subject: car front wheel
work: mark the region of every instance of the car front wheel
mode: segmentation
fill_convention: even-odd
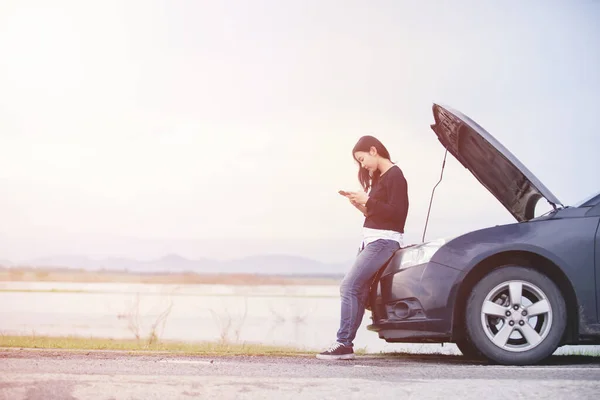
[[[535,364],[549,356],[556,350],[564,333],[567,319],[565,302],[559,289],[549,278],[533,269],[519,266],[504,266],[488,274],[475,285],[467,302],[466,315],[466,328],[473,345],[486,357],[497,363],[519,365]]]

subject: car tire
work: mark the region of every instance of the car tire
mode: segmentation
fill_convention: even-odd
[[[560,291],[554,282],[546,276],[531,268],[521,266],[507,265],[494,270],[480,280],[473,288],[467,301],[465,322],[467,334],[475,348],[492,362],[508,365],[522,365],[535,364],[550,356],[557,349],[565,330],[567,318],[565,301]]]

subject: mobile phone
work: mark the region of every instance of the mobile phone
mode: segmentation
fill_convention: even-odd
[[[350,195],[350,192],[345,191],[341,190],[339,190],[338,193],[343,196],[347,196]]]

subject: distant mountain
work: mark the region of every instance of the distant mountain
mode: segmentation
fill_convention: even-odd
[[[325,264],[311,259],[295,256],[277,254],[279,255],[264,255],[248,257],[234,260],[224,263],[223,267],[229,272],[244,272],[251,270],[257,273],[273,275],[308,274],[312,275],[337,274],[341,272],[333,270],[333,265],[329,264]]]
[[[14,264],[10,261],[5,259],[0,259],[0,267],[10,267]]]
[[[71,268],[90,270],[125,270],[138,273],[177,272],[212,273],[246,273],[270,275],[342,275],[350,265],[345,263],[323,263],[312,259],[296,256],[281,254],[259,255],[224,261],[215,260],[206,258],[193,260],[174,254],[169,254],[155,260],[143,261],[120,257],[113,257],[101,259],[93,259],[86,256],[74,255],[63,255],[33,259],[18,264],[18,266],[38,267]],[[16,265],[7,260],[8,265]]]
[[[209,272],[213,270],[217,270],[220,263],[218,260],[207,259],[207,258],[191,260],[175,254],[170,254],[155,260],[141,263],[140,267],[145,271],[182,271],[205,272]]]
[[[85,256],[69,255],[58,255],[56,256],[38,258],[19,263],[15,263],[12,265],[20,266],[43,267],[65,267],[89,269],[96,269],[93,260]]]

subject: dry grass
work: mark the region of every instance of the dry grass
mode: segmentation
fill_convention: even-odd
[[[20,336],[0,335],[0,347],[13,348],[57,349],[76,350],[108,350],[131,351],[156,351],[202,355],[302,355],[308,353],[297,348],[280,346],[272,346],[257,344],[239,343],[241,344],[202,342],[191,342],[157,341],[150,344],[136,340],[122,340],[102,338],[67,337],[31,336]]]
[[[0,268],[0,281],[17,282],[37,281],[42,282],[70,282],[93,283],[136,283],[159,284],[216,284],[239,285],[324,285],[339,284],[339,279],[331,277],[288,277],[253,274],[207,274],[185,273],[136,273],[125,271],[88,271],[80,269],[54,268],[38,268],[21,267],[17,268]]]

